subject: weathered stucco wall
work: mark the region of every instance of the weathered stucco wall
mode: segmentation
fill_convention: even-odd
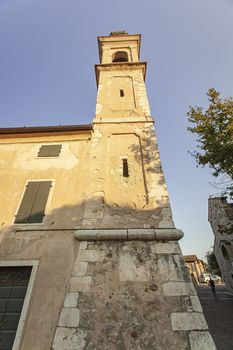
[[[90,135],[80,135],[76,135],[45,136],[37,136],[25,138],[16,138],[2,139],[0,143],[1,175],[0,173],[1,189],[0,200],[4,203],[7,199],[7,205],[0,214],[0,223],[2,228],[7,227],[13,224],[17,212],[24,193],[27,182],[31,180],[52,180],[52,187],[46,207],[46,214],[44,222],[45,227],[50,227],[57,224],[58,227],[70,227],[70,222],[63,217],[57,216],[55,222],[48,221],[48,215],[52,215],[52,212],[66,206],[79,206],[85,198],[84,182],[85,174],[88,170],[88,164],[86,160],[88,156],[88,147]],[[62,149],[59,157],[49,157],[41,158],[37,157],[38,152],[41,145],[50,144],[58,144],[62,144]],[[79,213],[77,213],[76,222],[78,217]]]
[[[94,126],[94,132],[90,146],[90,158],[89,171],[86,175],[86,180],[88,184],[88,193],[83,220],[78,227],[81,228],[114,228],[137,227],[145,228],[148,227],[174,227],[172,219],[167,190],[163,174],[152,122],[146,122],[144,123],[126,123],[108,124],[96,123]],[[122,159],[128,159],[129,177],[123,177],[123,170]]]
[[[88,172],[88,162],[87,162],[90,133],[85,134],[78,133],[70,135],[64,134],[44,136],[40,134],[21,137],[16,136],[2,137],[0,147],[1,171],[0,178],[1,186],[0,199],[1,205],[0,222],[1,226],[0,237],[0,260],[4,262],[11,261],[38,261],[39,263],[27,314],[26,322],[24,327],[20,349],[27,350],[46,350],[50,349],[56,328],[66,289],[69,282],[72,269],[77,254],[78,242],[74,240],[73,229],[81,219],[84,208],[83,203],[86,197],[86,191],[84,185],[85,172]],[[37,180],[49,180],[53,183],[47,202],[43,224],[14,224],[15,217],[22,199],[27,182]],[[59,157],[38,158],[37,155],[40,147],[47,144],[61,144],[62,148]]]
[[[28,181],[39,180],[52,180],[52,187],[47,204],[43,225],[47,228],[79,228],[164,227],[174,227],[171,216],[171,211],[152,122],[141,123],[95,124],[93,135],[60,135],[48,137],[38,136],[25,139],[12,138],[2,140],[0,151],[2,169],[0,177],[2,185],[1,202],[8,198],[8,204],[0,214],[0,221],[2,229],[6,228],[13,223]],[[59,157],[38,158],[37,155],[40,145],[55,143],[63,145]],[[129,177],[123,177],[122,158],[128,159]],[[64,215],[60,214],[64,208]],[[31,226],[27,224],[27,229]]]
[[[151,116],[143,75],[142,67],[137,65],[125,67],[123,71],[121,65],[115,65],[114,67],[110,66],[104,67],[100,66],[99,68],[100,72],[96,108],[96,118],[100,119],[130,117],[136,117]],[[120,97],[120,90],[124,90],[124,96]]]
[[[56,231],[18,232],[13,230],[7,233],[1,243],[0,254],[1,261],[7,261],[38,260],[39,264],[34,285],[26,320],[20,349],[25,350],[46,350],[50,349],[54,334],[56,329],[61,307],[63,303],[65,293],[70,277],[74,262],[76,257],[78,244],[74,242],[73,236],[72,232]]]
[[[81,268],[75,261],[79,243],[74,238],[74,229],[96,228],[135,228],[174,227],[171,217],[171,212],[152,123],[147,123],[107,124],[101,125],[96,123],[92,134],[85,135],[81,134],[66,135],[60,134],[54,136],[32,135],[25,137],[6,137],[1,140],[0,152],[2,169],[1,174],[1,203],[7,203],[1,212],[0,255],[1,261],[39,260],[39,264],[34,285],[22,338],[21,350],[48,350],[51,346],[66,293],[74,266]],[[25,187],[28,181],[50,179],[53,185],[47,202],[43,224],[14,224],[14,220],[24,193]],[[38,158],[37,154],[41,145],[50,144],[62,144],[61,154],[57,157]],[[122,171],[122,158],[128,158],[129,177],[124,179]]]

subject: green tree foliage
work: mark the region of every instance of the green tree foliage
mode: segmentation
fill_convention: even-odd
[[[214,274],[221,276],[221,272],[219,266],[217,262],[216,257],[213,251],[213,249],[211,250],[206,253],[206,257],[208,265],[209,270]]]
[[[221,99],[220,94],[214,88],[210,88],[207,94],[209,102],[209,106],[204,112],[202,107],[190,107],[188,113],[188,119],[192,126],[188,127],[188,130],[197,135],[197,151],[190,153],[195,157],[197,164],[203,166],[207,165],[213,169],[213,175],[216,177],[222,174],[228,175],[230,181],[226,186],[226,193],[230,194],[230,196],[233,196],[233,102],[232,98]]]

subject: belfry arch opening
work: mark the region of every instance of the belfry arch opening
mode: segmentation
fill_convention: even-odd
[[[118,51],[114,53],[112,57],[112,62],[128,62],[128,56],[127,52],[123,51]]]

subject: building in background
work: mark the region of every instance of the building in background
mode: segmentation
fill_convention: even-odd
[[[126,349],[200,349],[204,347],[210,350],[216,349],[208,332],[206,321],[178,243],[183,234],[174,225],[151,115],[145,86],[146,62],[140,62],[140,34],[130,35],[124,32],[116,32],[98,38],[100,63],[95,66],[97,86],[96,112],[92,125],[57,126],[1,129],[0,157],[1,161],[1,193],[0,278],[1,312],[0,349],[19,349],[23,350]]]
[[[184,258],[187,265],[192,278],[192,281],[196,284],[198,284],[202,282],[204,273],[207,273],[206,266],[206,264],[200,259],[198,259],[196,255],[185,255]]]
[[[228,290],[233,291],[233,203],[228,203],[226,197],[217,197],[213,198],[209,198],[208,205],[208,219],[212,228],[215,237],[214,246],[214,252],[225,283]]]

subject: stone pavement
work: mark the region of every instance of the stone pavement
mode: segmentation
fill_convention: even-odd
[[[212,336],[218,350],[233,350],[233,295],[229,294],[226,290],[224,285],[216,285],[217,299],[214,299],[209,286],[204,284],[197,287],[197,291],[203,310],[207,322],[209,327],[209,330]]]

